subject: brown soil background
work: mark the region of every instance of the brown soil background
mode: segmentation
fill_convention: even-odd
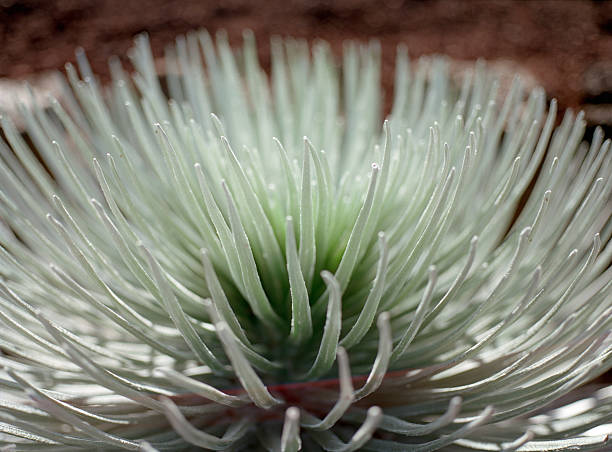
[[[210,1],[187,0],[175,1],[153,0],[0,0],[0,77],[19,78],[45,70],[62,68],[65,62],[73,59],[75,47],[82,46],[86,51],[94,70],[104,79],[108,77],[107,58],[112,55],[124,56],[134,35],[143,31],[149,32],[156,56],[161,56],[164,47],[179,34],[204,26],[211,32],[225,28],[232,43],[239,43],[243,29],[251,28],[257,37],[264,66],[268,62],[270,35],[288,35],[313,40],[319,38],[328,40],[339,54],[345,39],[368,40],[376,37],[382,44],[386,76],[384,82],[391,87],[395,48],[398,43],[406,43],[413,58],[425,54],[442,53],[461,60],[484,58],[488,60],[510,60],[530,72],[563,107],[612,103],[612,1],[567,0],[531,1],[489,0],[435,0],[423,1],[389,0],[375,1],[353,0],[326,1],[292,0],[250,1],[246,0]]]
[[[67,61],[74,61],[74,50],[78,45],[85,49],[94,71],[105,81],[109,76],[107,61],[112,54],[124,58],[134,35],[144,31],[149,32],[155,56],[161,57],[164,49],[179,34],[203,27],[212,33],[220,29],[226,29],[231,43],[239,45],[244,28],[252,29],[257,39],[262,63],[269,66],[269,38],[275,35],[327,40],[338,55],[345,40],[380,40],[383,52],[383,81],[386,92],[392,91],[395,48],[400,43],[406,44],[412,57],[428,54],[445,54],[457,60],[483,59],[503,62],[510,70],[526,72],[545,88],[550,97],[558,98],[561,108],[583,108],[590,125],[603,124],[608,137],[612,136],[612,1],[572,0],[541,0],[523,1],[501,0],[386,0],[376,1],[354,0],[324,1],[290,0],[167,1],[161,0],[0,0],[0,78],[26,78],[44,71],[62,68]],[[611,371],[600,382],[612,382]]]

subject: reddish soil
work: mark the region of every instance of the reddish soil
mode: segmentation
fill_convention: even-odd
[[[264,65],[269,55],[269,36],[288,35],[313,39],[320,38],[330,41],[334,49],[340,51],[344,39],[377,39],[382,43],[387,85],[391,83],[395,46],[401,42],[407,43],[412,56],[441,52],[457,59],[510,59],[534,74],[550,95],[558,98],[562,107],[574,107],[589,102],[612,103],[612,1],[543,1],[515,2],[507,0],[441,0],[419,1],[386,0],[382,1],[348,0],[332,1],[286,0],[255,1],[241,0],[218,1],[184,0],[179,1],[149,0],[0,0],[0,77],[21,77],[48,69],[61,68],[66,61],[72,60],[76,46],[84,47],[96,72],[108,78],[107,60],[110,55],[125,55],[134,34],[149,31],[156,56],[176,35],[203,26],[212,32],[222,28],[227,30],[231,41],[237,43],[244,28],[251,28],[257,36]]]

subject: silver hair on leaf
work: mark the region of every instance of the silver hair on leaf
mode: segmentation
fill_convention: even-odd
[[[28,142],[6,114],[1,118],[0,185],[0,449],[20,451],[136,450],[333,451],[518,451],[603,450],[612,446],[612,388],[586,384],[612,367],[612,245],[612,152],[600,129],[584,144],[585,118],[568,111],[556,127],[557,107],[540,88],[527,93],[517,78],[504,96],[491,72],[480,62],[457,83],[444,58],[424,58],[411,63],[403,47],[398,48],[392,110],[384,122],[379,46],[347,44],[339,65],[324,41],[311,46],[299,40],[273,40],[270,76],[259,65],[254,38],[247,31],[242,49],[234,53],[222,32],[213,39],[205,30],[179,38],[165,53],[166,83],[159,80],[146,34],[138,37],[129,55],[135,70],[130,76],[117,59],[111,61],[112,83],[99,84],[82,52],[77,53],[78,69],[68,64],[65,95],[45,109],[39,103],[20,111]]]

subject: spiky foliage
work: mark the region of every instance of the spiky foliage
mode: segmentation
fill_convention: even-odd
[[[112,60],[113,83],[106,89],[97,82],[82,54],[77,55],[82,81],[73,66],[66,66],[70,89],[46,111],[35,105],[21,113],[39,159],[6,116],[1,120],[7,144],[0,144],[1,227],[0,338],[1,357],[0,442],[12,450],[256,450],[394,451],[603,449],[608,437],[594,436],[612,416],[612,390],[580,393],[587,401],[564,410],[550,408],[578,400],[570,392],[612,366],[610,270],[612,155],[599,130],[589,146],[581,144],[586,122],[569,111],[555,130],[556,108],[539,88],[526,95],[518,80],[503,100],[490,73],[480,64],[459,84],[451,82],[444,59],[421,59],[413,72],[403,49],[398,52],[393,109],[383,126],[379,47],[348,44],[339,69],[324,42],[311,49],[301,41],[273,41],[270,82],[258,64],[254,42],[248,33],[240,58],[235,58],[223,34],[214,43],[205,31],[179,39],[165,56],[169,101],[158,78],[146,36],[139,37],[130,56],[137,72],[130,77]]]

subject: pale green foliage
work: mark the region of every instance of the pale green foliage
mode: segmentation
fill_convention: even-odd
[[[612,154],[598,129],[590,146],[581,144],[585,120],[568,112],[555,130],[556,102],[547,107],[543,90],[525,93],[518,79],[503,99],[491,74],[480,63],[458,83],[449,77],[445,59],[420,59],[413,71],[403,48],[398,51],[393,111],[383,124],[379,47],[347,44],[340,69],[323,42],[311,48],[301,41],[272,41],[271,79],[259,66],[252,36],[247,33],[241,54],[236,58],[222,33],[214,44],[205,31],[180,38],[165,56],[169,101],[157,76],[146,36],[139,37],[130,55],[136,72],[129,77],[116,59],[111,62],[113,81],[107,88],[97,82],[81,52],[78,56],[80,74],[70,65],[65,95],[48,110],[22,108],[23,121],[40,157],[36,157],[7,116],[1,119],[6,142],[0,142],[0,363],[0,444],[11,450],[279,450],[376,451],[604,449],[608,436],[597,436],[612,419],[611,388],[573,391],[611,367],[611,224]],[[585,398],[572,408],[553,410],[549,403],[565,404]]]

